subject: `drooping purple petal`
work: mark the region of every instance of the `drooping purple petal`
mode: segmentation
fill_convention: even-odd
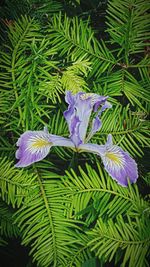
[[[26,132],[22,134],[18,140],[17,145],[18,146],[19,146],[18,150],[16,152],[16,158],[19,159],[19,162],[14,166],[19,167],[24,167],[28,166],[33,163],[41,160],[46,157],[49,152],[50,148],[51,148],[52,144],[49,139],[49,134],[48,134],[44,131],[26,131]]]
[[[101,115],[101,113],[105,111],[107,109],[111,108],[112,106],[112,104],[107,101],[102,105],[100,112],[99,110],[99,115]]]
[[[105,150],[105,151],[101,156],[104,166],[106,170],[112,178],[116,180],[118,183],[119,184],[123,186],[127,186],[128,184],[128,178],[130,181],[130,183],[135,183],[138,177],[138,172],[137,165],[134,159],[131,158],[130,155],[117,145],[113,145],[112,139],[112,135],[110,133],[107,138],[107,141],[105,145],[104,144]]]
[[[75,146],[74,145],[70,139],[62,138],[64,137],[49,134],[46,129],[43,131],[27,131],[20,136],[17,143],[18,149],[16,152],[16,158],[19,159],[18,163],[14,166],[19,167],[25,167],[30,165],[35,162],[39,161],[43,159],[47,156],[49,152],[51,147],[55,145],[56,146],[67,146],[72,148]]]
[[[101,108],[100,111],[99,111],[97,116],[93,119],[92,124],[91,133],[91,137],[98,131],[99,131],[102,125],[102,123],[100,119],[101,113],[105,110],[112,107],[112,106],[107,100],[106,102],[106,98],[105,96],[105,101],[103,98],[102,103],[104,103]]]
[[[130,183],[134,183],[137,181],[138,175],[137,165],[134,159],[132,159],[128,153],[124,151],[118,146],[112,144],[112,137],[110,134],[105,145],[90,144],[92,143],[82,144],[79,147],[80,151],[91,152],[100,156],[106,170],[112,178],[118,182],[118,184],[123,185],[121,186],[126,186],[128,185],[128,181],[129,179]]]
[[[92,126],[88,135],[86,139],[86,144],[88,142],[97,131],[99,131],[102,125],[102,122],[99,118],[99,116],[96,116],[92,121]]]
[[[128,153],[124,151],[119,147],[115,145],[112,146],[108,148],[107,146],[105,153],[102,155],[101,156],[104,166],[106,170],[112,178],[116,180],[118,183],[119,184],[123,186],[127,186],[128,184],[128,178],[130,181],[130,183],[135,183],[138,177],[138,174],[137,165],[134,159],[131,158]]]
[[[104,106],[108,97],[109,96],[101,96],[94,94],[95,98],[94,96],[95,100],[95,102],[93,108],[94,106],[93,111],[96,112],[97,111],[101,104],[102,105],[103,103],[103,107]]]
[[[101,122],[100,117],[103,111],[107,109],[112,107],[112,106],[107,100],[102,106],[100,110],[95,118],[93,118],[92,122],[92,126],[88,135],[87,140],[90,140],[94,134],[98,131],[99,131],[102,126],[102,120]]]
[[[99,131],[100,127],[101,129],[102,123],[98,116],[97,116],[93,119],[92,124],[92,129],[91,130],[92,134],[97,133],[95,132]]]

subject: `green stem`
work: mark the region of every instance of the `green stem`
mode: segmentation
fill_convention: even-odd
[[[73,192],[67,195],[70,196],[68,195],[73,195],[83,193],[96,191],[94,192],[103,192],[112,194],[118,196],[127,200],[131,202],[133,202],[133,199],[130,198],[121,194],[120,194],[117,192],[111,190],[99,188],[92,188],[88,189],[85,189]]]
[[[20,38],[18,41],[18,42],[14,48],[12,55],[11,70],[12,68],[12,79],[14,92],[16,100],[17,102],[19,97],[17,90],[16,82],[15,71],[15,65],[17,53],[22,42],[28,31],[31,24],[32,20],[31,20],[26,27],[27,28],[23,31],[21,36],[19,36]],[[25,130],[25,125],[23,119],[23,114],[22,110],[20,106],[18,106],[18,110],[20,118],[21,123],[24,130]]]
[[[120,243],[127,244],[136,244],[134,245],[139,244],[141,244],[145,243],[150,242],[150,238],[142,239],[144,240],[134,241],[122,240],[111,237],[107,235],[103,235],[103,237],[107,237],[106,238]]]
[[[73,152],[73,156],[71,160],[68,168],[69,170],[72,169],[76,170],[76,169],[78,165],[78,153],[77,152]]]
[[[132,16],[132,6],[129,10],[129,18],[127,26],[126,36],[125,41],[125,55],[126,65],[130,64],[129,63],[129,57],[128,59],[129,55],[129,49],[130,39],[130,35],[132,31],[132,24],[131,20]]]
[[[37,179],[40,187],[41,194],[43,198],[47,212],[49,220],[51,232],[52,232],[53,246],[54,263],[53,267],[55,267],[57,263],[57,259],[56,246],[55,231],[53,223],[53,218],[52,213],[50,209],[47,197],[45,193],[44,187],[42,183],[40,175],[37,169],[37,167],[36,169],[34,165],[33,167],[34,171],[37,175]]]

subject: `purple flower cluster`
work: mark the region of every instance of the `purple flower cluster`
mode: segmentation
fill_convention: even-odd
[[[112,140],[111,134],[108,135],[107,141],[105,145],[99,145],[88,142],[94,134],[101,128],[102,123],[100,118],[103,111],[108,108],[111,108],[111,104],[107,100],[108,97],[102,96],[97,95],[97,94],[80,92],[74,95],[68,90],[66,93],[65,99],[68,104],[68,109],[64,112],[64,116],[68,124],[70,134],[70,138],[66,138],[56,135],[50,134],[46,128],[42,131],[27,131],[21,135],[17,143],[18,149],[16,152],[16,158],[19,159],[18,163],[14,166],[19,167],[24,167],[28,166],[33,163],[41,160],[45,158],[49,152],[52,146],[61,146],[68,147],[79,152],[83,151],[86,152],[91,152],[96,154],[101,157],[102,161],[104,165],[105,169],[113,179],[117,181],[120,185],[124,186],[128,186],[128,179],[131,183],[135,183],[138,177],[137,165],[135,161],[130,157],[128,153],[124,151],[117,145],[113,145]],[[91,115],[95,115],[94,117]]]

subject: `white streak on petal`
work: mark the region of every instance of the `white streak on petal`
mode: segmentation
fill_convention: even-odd
[[[49,149],[52,145],[51,141],[50,143],[47,137],[46,139],[47,136],[42,136],[36,135],[32,137],[27,141],[27,146],[26,150],[28,150],[30,152],[34,154],[34,153],[38,153],[44,151],[42,150],[47,150],[47,148]]]

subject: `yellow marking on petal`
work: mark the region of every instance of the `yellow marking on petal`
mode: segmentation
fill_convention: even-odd
[[[85,93],[81,95],[80,94],[80,98],[81,100],[85,100],[89,98],[90,97],[92,97],[96,94],[92,93]]]
[[[34,148],[41,148],[48,145],[52,144],[52,143],[46,140],[43,139],[39,139],[37,140],[30,145]]]
[[[121,158],[114,154],[115,153],[108,152],[105,154],[107,158],[111,160],[115,163],[119,164],[120,166],[122,163],[122,162]]]

